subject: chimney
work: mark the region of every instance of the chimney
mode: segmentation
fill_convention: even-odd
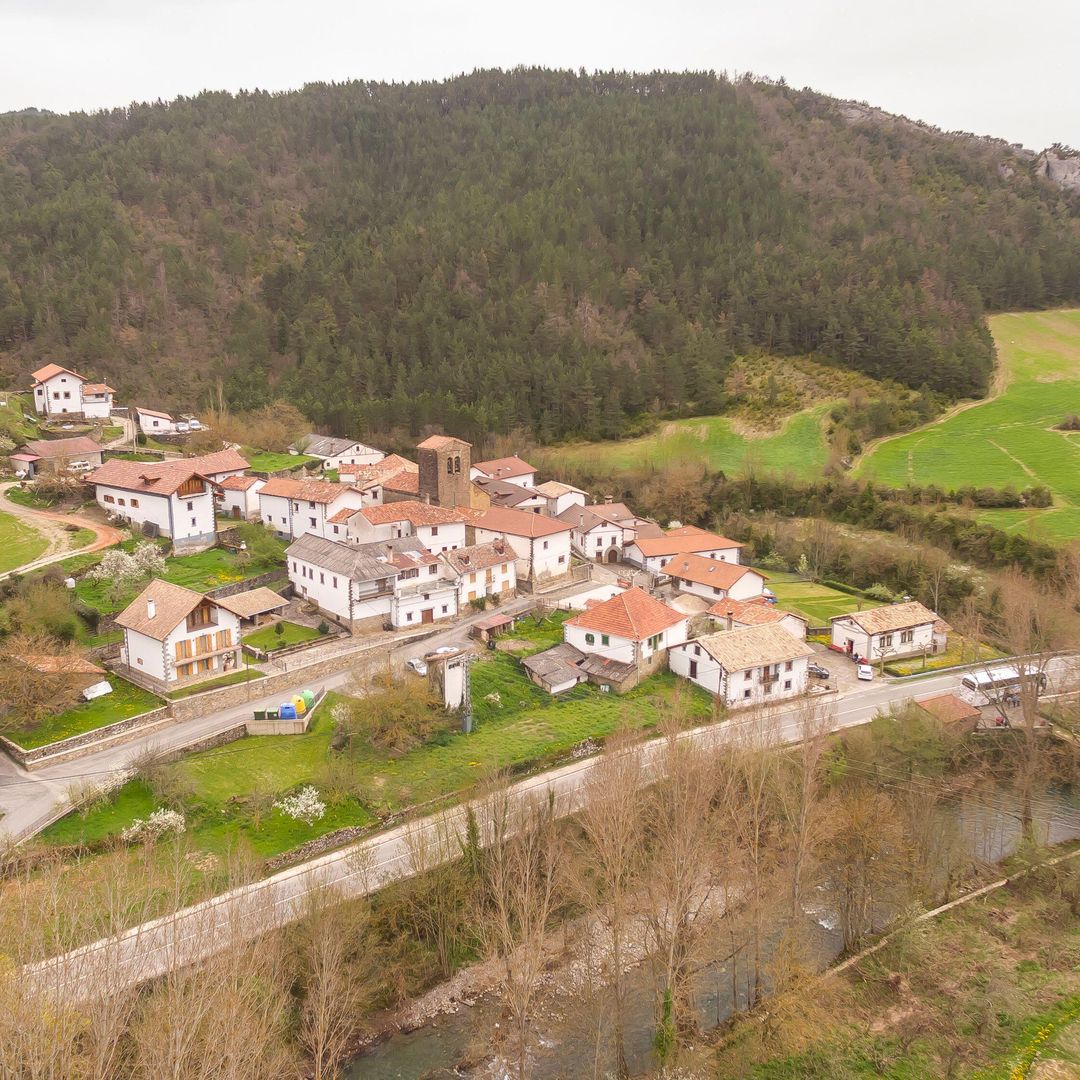
[[[733,613],[730,609],[726,614],[725,619],[726,625],[726,629],[730,632],[733,628]]]
[[[613,502],[613,496],[607,493],[604,497],[604,505],[611,505]]]
[[[154,599],[148,598],[146,602],[146,608],[147,618],[153,620],[156,616],[156,607]]]

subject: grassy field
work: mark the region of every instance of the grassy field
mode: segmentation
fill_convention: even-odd
[[[283,620],[245,635],[243,643],[266,652],[314,640],[322,636],[316,628]],[[284,629],[279,634],[276,629],[279,625]]]
[[[1022,488],[1045,484],[1054,494],[1054,506],[1043,510],[996,510],[980,512],[979,518],[998,527],[1057,542],[1080,536],[1080,433],[1053,430],[1068,414],[1080,412],[1080,310],[997,315],[989,320],[998,350],[1003,388],[996,397],[958,410],[919,430],[880,442],[859,464],[858,475],[896,486],[934,483],[950,489],[969,485]]]
[[[257,680],[265,677],[265,672],[248,668],[242,668],[213,679],[169,692],[166,696],[171,700],[178,700],[192,696],[196,694],[224,687]]]
[[[108,675],[108,680],[113,687],[113,692],[90,702],[83,702],[61,713],[48,717],[33,726],[13,729],[9,737],[25,749],[31,749],[103,727],[157,708],[163,703],[154,695],[114,675]]]
[[[554,699],[526,679],[515,657],[496,651],[475,664],[472,670],[475,725],[471,735],[448,729],[412,751],[396,756],[363,745],[344,755],[330,751],[333,725],[329,715],[339,695],[329,694],[317,710],[307,734],[296,736],[257,736],[188,756],[177,765],[190,832],[199,846],[219,853],[240,835],[262,856],[272,855],[344,825],[365,824],[388,812],[468,790],[496,769],[515,769],[561,757],[587,738],[601,738],[622,725],[651,730],[677,707],[698,721],[711,715],[709,696],[668,674],[655,676],[625,696],[604,694],[587,685]],[[46,843],[93,841],[115,833],[158,805],[142,780],[129,782],[116,796],[83,815],[71,814],[42,833]],[[331,783],[326,777],[327,761],[349,773],[349,796],[328,802],[327,815],[310,827],[265,810],[256,822],[253,810],[258,794],[274,796],[310,782],[325,793]]]
[[[807,618],[812,626],[825,626],[833,616],[880,606],[880,602],[865,599],[819,584],[801,579],[797,574],[767,571],[767,585],[777,596],[778,606]]]
[[[12,514],[0,511],[0,573],[14,570],[40,557],[48,547],[48,542],[37,530],[19,520]]]
[[[264,573],[266,568],[243,563],[237,554],[224,548],[213,548],[197,554],[168,558],[162,579],[201,592],[205,592],[223,585],[232,584]],[[77,598],[103,614],[121,611],[145,585],[140,585],[117,596],[110,595],[111,582],[99,581],[84,576],[78,579],[75,591]],[[283,554],[285,545],[281,543],[281,550]]]
[[[808,479],[819,477],[827,457],[822,421],[830,405],[824,404],[795,413],[775,433],[749,438],[739,433],[738,424],[725,416],[700,417],[669,422],[648,436],[616,442],[570,444],[544,451],[545,466],[556,472],[560,464],[588,468],[593,472],[645,467],[661,468],[673,463],[689,460],[701,461],[710,468],[737,475],[747,467]]]
[[[308,455],[294,455],[287,453],[272,452],[245,449],[243,453],[250,465],[251,471],[272,473],[301,467],[320,460]]]

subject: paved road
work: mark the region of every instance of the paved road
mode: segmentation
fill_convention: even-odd
[[[9,500],[5,497],[3,501],[3,510],[43,533],[50,541],[50,548],[62,543],[68,535],[62,528],[67,524],[91,530],[95,533],[94,541],[79,548],[59,550],[1,575],[0,580],[15,574],[23,574],[66,559],[76,554],[98,551],[118,543],[126,538],[126,533],[81,514],[67,514],[29,508]],[[0,485],[0,493],[6,494],[9,489],[17,485],[13,483]]]
[[[72,801],[72,796],[87,784],[109,784],[124,778],[133,760],[150,753],[165,752],[184,747],[225,730],[250,717],[253,710],[275,707],[291,695],[282,689],[269,696],[258,696],[258,682],[250,684],[251,701],[194,719],[163,725],[127,742],[102,749],[81,758],[27,771],[0,751],[0,833],[19,842],[27,840],[53,821]],[[491,614],[480,612],[414,643],[399,644],[392,637],[374,643],[374,648],[384,648],[393,666],[400,667],[408,658],[429,652],[442,645],[467,642],[470,625]],[[295,690],[316,685],[338,690],[349,682],[364,644],[357,638],[357,647],[340,655],[340,669],[317,679],[304,675],[303,668],[297,667]],[[510,613],[527,610],[536,603],[536,598],[525,596],[500,606],[499,611]],[[594,583],[584,582],[558,590],[550,596],[562,598],[594,587]],[[301,656],[309,663],[319,658],[314,653],[299,655],[295,662],[299,666]]]
[[[333,886],[349,897],[363,895],[415,872],[410,836],[423,835],[435,851],[446,834],[460,833],[465,812],[462,807],[400,826],[280,873],[64,955],[23,969],[28,978],[39,981],[42,988],[84,999],[103,992],[102,988],[118,989],[161,976],[175,967],[206,959],[230,942],[246,939],[301,916],[305,894],[320,886]],[[835,731],[865,723],[880,710],[911,697],[922,698],[956,689],[963,675],[951,672],[905,685],[882,681],[847,697],[832,698],[831,728]],[[590,758],[516,783],[508,792],[512,803],[551,792],[559,814],[569,814],[578,807],[584,784],[598,759]],[[695,729],[681,737],[706,745],[735,740],[763,722],[757,714]],[[772,710],[768,723],[778,743],[796,743],[802,734],[802,715],[797,705]],[[647,766],[656,761],[663,745],[655,741],[637,748]],[[1074,661],[1056,661],[1050,675],[1060,681],[1074,672]]]

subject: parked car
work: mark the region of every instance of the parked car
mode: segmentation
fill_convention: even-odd
[[[176,431],[181,433],[185,433],[190,431],[190,424],[187,422],[178,422],[176,425]]]
[[[857,679],[864,681],[871,681],[874,677],[874,671],[872,665],[865,663],[859,663],[857,666]]]
[[[808,662],[808,673],[811,677],[823,680],[828,680],[831,676],[830,671],[825,667],[814,662]]]
[[[426,676],[428,671],[426,662],[420,657],[416,657],[406,660],[406,667],[410,669],[420,676]]]
[[[89,461],[83,460],[71,461],[67,466],[67,471],[76,473],[92,471],[94,467]]]
[[[200,421],[196,419],[192,419],[188,421],[189,430],[196,431],[203,430],[203,426]]]

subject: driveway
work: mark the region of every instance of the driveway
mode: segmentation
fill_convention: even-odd
[[[7,492],[18,484],[13,482],[0,486],[0,492],[5,496],[2,501],[2,509],[42,533],[49,542],[46,555],[0,575],[1,580],[13,574],[21,574],[47,566],[76,554],[95,552],[122,542],[128,534],[88,516],[74,513],[68,514],[30,508],[6,499]],[[75,549],[66,547],[71,535],[64,529],[67,524],[95,532],[95,539],[91,543]]]
[[[836,652],[819,643],[811,642],[810,646],[814,651],[813,661],[827,668],[832,673],[827,685],[836,690],[840,697],[882,682],[875,672],[873,683],[859,682],[856,673],[856,665],[844,655]],[[825,680],[819,680],[823,685]]]

